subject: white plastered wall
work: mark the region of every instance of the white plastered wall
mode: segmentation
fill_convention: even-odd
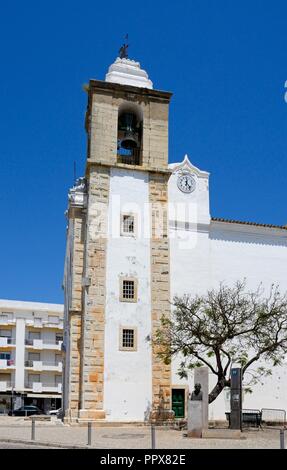
[[[188,161],[184,164],[189,163],[191,172],[196,180],[196,190],[190,194],[184,194],[177,188],[177,168],[183,165],[171,164],[174,173],[169,180],[169,200],[171,205],[170,220],[171,298],[175,295],[192,294],[201,294],[212,288],[218,287],[219,283],[233,284],[237,280],[246,279],[248,286],[252,289],[256,289],[261,281],[267,291],[272,283],[279,284],[282,292],[287,291],[287,233],[283,230],[240,224],[210,221],[209,210],[208,174],[195,169]],[[253,388],[253,393],[244,395],[243,408],[282,408],[287,410],[287,374],[286,366],[273,369],[273,375],[264,380],[264,385],[259,384]],[[209,406],[209,419],[222,419],[230,406],[224,392]],[[189,225],[174,224],[174,204],[184,202],[188,207],[191,202],[194,206],[191,211],[187,212]],[[172,361],[172,381],[174,385],[186,384],[186,380],[180,380],[177,374],[180,357]],[[210,373],[210,390],[215,384],[215,377]],[[189,388],[193,389],[193,376],[188,379]]]
[[[149,192],[148,173],[112,168],[110,176],[109,220],[109,236],[107,245],[105,335],[105,352],[104,362],[105,366],[104,385],[104,407],[108,421],[144,421],[151,404],[152,394],[151,348],[147,339],[151,332],[151,322],[150,263],[150,239],[145,235],[149,233],[149,217],[148,208]],[[134,303],[120,302],[119,280],[121,276],[134,277],[138,282],[138,301]],[[119,351],[119,331],[121,326],[137,327],[137,351]],[[131,212],[136,214],[137,237],[120,236],[120,212]]]

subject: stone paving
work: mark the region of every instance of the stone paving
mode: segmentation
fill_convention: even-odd
[[[232,448],[249,449],[280,449],[280,433],[279,429],[267,429],[261,430],[251,429],[243,432],[244,439],[191,439],[184,436],[184,431],[165,429],[156,429],[156,449],[228,449]],[[124,426],[110,427],[93,427],[92,432],[92,447],[103,449],[151,449],[151,433],[149,427],[142,426]],[[55,418],[50,422],[36,422],[36,440],[42,444],[47,443],[65,446],[87,446],[87,427],[83,426],[73,426],[65,425],[60,421]],[[0,417],[0,441],[10,440],[30,441],[31,437],[31,421],[18,417]],[[287,442],[287,429],[285,432],[285,439]]]

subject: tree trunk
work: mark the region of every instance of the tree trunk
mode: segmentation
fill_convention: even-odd
[[[217,383],[213,389],[209,394],[208,401],[209,404],[213,402],[222,391],[224,388],[225,387],[230,387],[230,380],[226,380],[225,377],[220,377],[222,378],[218,378],[218,382]]]

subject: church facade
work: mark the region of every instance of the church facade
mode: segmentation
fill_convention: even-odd
[[[85,122],[88,145],[85,177],[79,179],[69,193],[67,240],[64,283],[65,293],[65,350],[63,404],[66,422],[93,420],[129,422],[142,422],[159,417],[165,420],[172,419],[174,409],[180,418],[185,416],[188,390],[192,388],[192,377],[182,381],[177,374],[178,359],[168,366],[161,362],[151,340],[160,323],[161,315],[171,315],[171,301],[175,294],[201,294],[223,282],[231,284],[246,277],[249,287],[256,288],[261,281],[267,289],[275,282],[287,291],[287,227],[257,224],[211,218],[209,207],[209,173],[196,168],[186,155],[179,163],[168,164],[168,118],[171,93],[155,90],[146,72],[140,68],[140,63],[124,58],[119,58],[110,67],[104,81],[91,80],[88,89],[88,102]],[[244,407],[287,408],[287,372],[282,366],[255,394],[244,398]],[[228,408],[228,397],[223,392],[210,407],[210,418],[222,419]]]

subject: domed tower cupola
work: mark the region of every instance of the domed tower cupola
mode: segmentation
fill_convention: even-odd
[[[129,85],[142,88],[153,89],[153,83],[149,78],[147,72],[141,68],[140,63],[130,59],[127,56],[127,47],[128,47],[125,43],[121,48],[119,52],[119,57],[115,61],[109,68],[104,81],[125,85]]]

